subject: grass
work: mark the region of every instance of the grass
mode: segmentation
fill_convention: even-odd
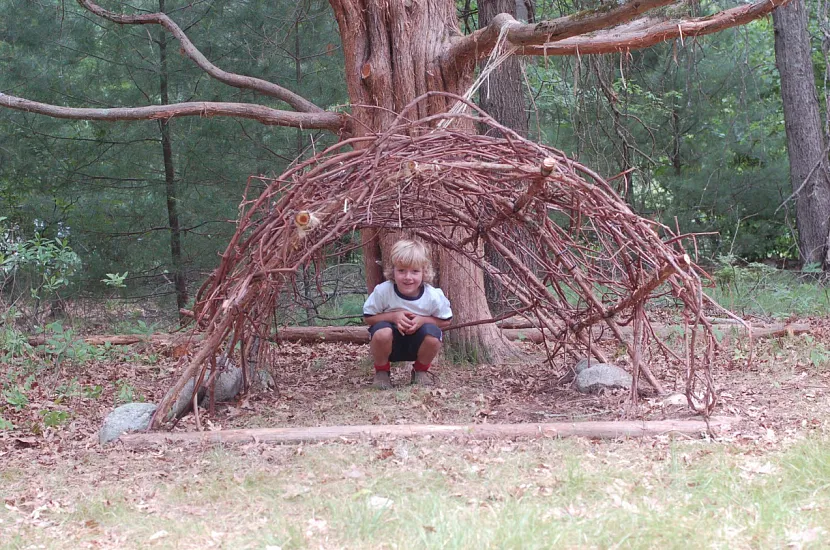
[[[93,457],[85,463],[44,473],[37,488],[26,487],[15,469],[3,476],[8,507],[0,511],[0,548],[21,548],[38,544],[50,549],[97,543],[105,547],[156,547],[313,548],[689,548],[819,547],[830,531],[830,446],[826,437],[813,437],[781,451],[759,456],[755,449],[702,441],[595,443],[583,440],[544,440],[533,442],[451,443],[399,440],[386,442],[318,445],[303,447],[265,447]],[[47,504],[36,519],[20,493],[35,494]],[[117,459],[127,463],[98,477],[98,462]]]
[[[824,316],[830,313],[830,292],[825,284],[816,281],[817,273],[801,273],[777,269],[760,263],[751,263],[745,266],[736,265],[731,257],[723,257],[713,272],[716,287],[705,289],[707,293],[723,306],[741,315],[749,314],[776,317],[783,317],[813,315]]]

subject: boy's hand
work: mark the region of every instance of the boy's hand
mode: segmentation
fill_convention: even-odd
[[[425,318],[421,316],[409,313],[408,315],[409,323],[409,328],[405,332],[405,334],[413,334],[418,331],[425,322]]]
[[[394,323],[397,327],[399,331],[403,335],[410,334],[415,331],[411,331],[411,327],[413,320],[414,314],[410,312],[401,310],[396,312],[395,313]]]

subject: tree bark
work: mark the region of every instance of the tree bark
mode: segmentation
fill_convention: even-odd
[[[170,131],[170,119],[159,120],[165,177],[165,190],[168,219],[168,224],[170,231],[170,247],[177,307],[177,311],[187,306],[188,295],[182,255],[181,233],[178,206],[179,202],[178,189],[175,172]],[[167,49],[167,38],[165,30],[161,28],[158,39],[160,63],[160,97],[162,105],[169,105]],[[165,0],[159,0],[159,9],[162,14],[165,10]],[[180,320],[184,322],[184,317],[180,316]]]
[[[796,206],[796,218],[799,236],[799,250],[803,264],[821,264],[826,271],[830,266],[828,259],[828,220],[830,216],[830,168],[822,132],[818,101],[812,63],[810,38],[807,26],[807,8],[804,0],[795,0],[773,12],[776,63],[781,79],[781,91],[789,156],[791,182],[794,190]]]
[[[488,78],[488,82],[483,85],[479,94],[479,105],[498,122],[524,137],[528,136],[528,117],[525,94],[525,85],[522,68],[522,59],[518,56],[511,56],[495,69]],[[479,28],[486,28],[499,13],[507,13],[514,17],[521,18],[517,13],[519,7],[517,3],[524,7],[524,2],[520,0],[480,0],[478,4],[479,8]],[[490,128],[489,133],[495,137],[502,137],[498,129]],[[525,8],[525,19],[527,16],[527,9]]]
[[[518,56],[511,56],[490,73],[487,81],[480,90],[478,104],[498,122],[522,136],[527,138],[529,128],[528,123],[527,100],[525,94],[526,85],[523,73],[522,58]],[[524,0],[478,0],[478,21],[480,30],[490,25],[495,17],[502,13],[506,13],[520,21],[527,22],[530,11]],[[490,277],[485,277],[485,289],[488,302],[496,313],[501,313],[497,304],[506,302],[497,285]],[[501,258],[489,245],[485,244],[485,252],[489,262],[499,269],[504,269],[505,265]],[[503,131],[487,126],[487,135],[494,137],[503,137]],[[533,261],[524,254],[520,254],[533,270]],[[481,63],[482,68],[488,64],[486,60]]]
[[[443,63],[443,53],[447,51],[452,38],[460,35],[454,4],[445,0],[425,0],[421,2],[381,2],[354,0],[331,0],[340,28],[346,67],[345,76],[353,114],[357,122],[354,126],[356,136],[381,133],[389,129],[399,113],[417,97],[429,91],[444,91],[462,95],[472,83],[476,59],[471,58],[450,64]],[[456,321],[463,322],[491,318],[484,291],[484,275],[480,269],[467,259],[441,250],[438,263],[439,284],[452,303]],[[448,351],[453,357],[480,361],[499,360],[506,354],[506,348],[496,328],[490,324],[456,330],[446,341]],[[404,115],[410,120],[448,111],[451,105],[446,97],[437,96],[430,101],[419,104]],[[374,257],[376,251],[372,231],[365,231],[362,239],[371,245],[366,252],[367,282],[370,288],[377,284],[378,272]],[[380,236],[381,255],[388,250],[391,239]],[[471,124],[463,129],[475,131]],[[366,32],[353,32],[359,28]]]

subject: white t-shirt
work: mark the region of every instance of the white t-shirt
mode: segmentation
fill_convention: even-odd
[[[392,281],[386,281],[377,285],[366,301],[363,307],[363,316],[371,316],[386,312],[402,309],[423,316],[431,316],[443,320],[451,319],[453,315],[449,301],[445,296],[442,290],[427,284],[422,285],[420,294],[415,297],[408,297],[400,294]]]

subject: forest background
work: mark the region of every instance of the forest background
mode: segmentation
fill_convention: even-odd
[[[264,125],[243,119],[186,117],[163,122],[107,122],[69,121],[4,109],[0,113],[0,283],[8,303],[35,298],[35,319],[69,299],[124,300],[153,304],[171,320],[217,263],[232,233],[242,193],[254,196],[266,184],[250,176],[276,177],[297,157],[308,158],[337,138],[327,133]],[[755,262],[784,267],[797,267],[799,258],[779,74],[777,69],[771,17],[699,39],[680,40],[625,54],[522,59],[522,75],[530,138],[556,147],[608,177],[626,173],[614,181],[635,211],[685,233],[699,233],[695,252],[703,264],[719,267]],[[99,107],[177,103],[192,99],[255,102],[254,92],[231,88],[210,78],[177,50],[179,45],[153,28],[111,25],[72,2],[47,3],[12,0],[0,4],[0,92],[53,104]],[[348,104],[338,29],[327,1],[239,1],[161,2],[206,57],[219,66],[282,84],[331,111]],[[359,249],[339,260],[330,279],[347,282],[335,292],[312,284],[308,273],[294,321],[332,325],[360,312],[364,288]],[[808,0],[813,70],[820,105],[826,105],[826,5]],[[585,7],[579,2],[545,2],[534,4],[536,19],[550,19]],[[477,28],[476,3],[458,3],[465,33]],[[142,2],[149,11],[159,11],[157,2]],[[821,270],[820,264],[798,266],[807,271]]]

